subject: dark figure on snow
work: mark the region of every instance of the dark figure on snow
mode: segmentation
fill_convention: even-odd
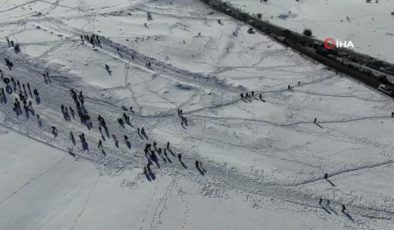
[[[29,83],[27,83],[27,85],[30,96],[32,96],[32,93],[31,88]]]
[[[53,137],[57,137],[58,134],[57,129],[55,126],[50,127],[52,128],[52,134],[55,136]]]
[[[343,204],[342,203],[342,208],[341,212],[344,213],[345,213],[346,209],[345,205]]]
[[[244,100],[244,94],[242,93],[240,94],[241,100]]]
[[[146,144],[146,146],[144,150],[144,153],[147,154],[148,154],[148,153],[150,149],[150,144]]]
[[[112,75],[112,71],[111,71],[109,66],[106,64],[105,63],[105,67],[107,71],[110,76]]]
[[[123,116],[127,124],[130,124],[130,117],[125,113],[123,113]]]
[[[316,119],[315,117],[313,123],[315,123],[316,125],[317,121],[317,117]]]
[[[70,112],[73,118],[74,120],[75,118],[75,113],[72,107],[70,107]]]
[[[74,146],[76,143],[75,138],[72,132],[70,130],[70,138]]]
[[[83,93],[81,90],[79,94],[79,99],[82,105],[84,104],[84,98]]]
[[[182,109],[178,108],[177,112],[178,110],[178,116],[180,116],[180,118],[183,114],[183,113]]]
[[[82,143],[85,143],[86,142],[85,138],[84,133],[83,133],[79,135],[79,137]]]
[[[99,150],[103,150],[103,147],[102,142],[100,139],[98,143],[98,148]]]
[[[152,16],[150,12],[147,12],[147,20],[151,21],[152,20],[153,20]]]
[[[9,59],[5,58],[4,58],[6,65],[9,69],[9,70],[13,70],[12,69],[14,65],[13,64]]]
[[[262,98],[262,94],[259,94],[259,99],[264,102],[266,101]]]
[[[123,128],[124,124],[123,119],[122,118],[118,118],[118,122]]]

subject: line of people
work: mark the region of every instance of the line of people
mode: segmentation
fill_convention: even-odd
[[[98,46],[101,47],[101,41],[99,36],[95,34],[91,34],[93,35],[88,36],[90,35],[80,35],[80,37],[83,44],[85,40],[86,41],[90,43],[90,44],[94,46]]]
[[[250,92],[245,92],[240,94],[241,100],[245,102],[251,102],[253,100],[257,100],[256,96],[255,98],[255,93],[256,92],[252,91],[249,93]],[[262,94],[260,94],[259,93],[259,95],[258,99],[263,102],[267,102],[263,99]]]

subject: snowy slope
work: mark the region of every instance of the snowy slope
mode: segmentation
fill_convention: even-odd
[[[362,53],[393,63],[394,61],[394,56],[390,48],[394,39],[394,18],[391,14],[394,10],[394,1],[386,0],[372,1],[368,3],[364,0],[302,0],[298,1],[292,0],[269,0],[265,3],[258,0],[227,0],[231,3],[241,9],[256,15],[260,13],[263,19],[280,26],[301,33],[307,28],[311,29],[314,36],[322,40],[329,37],[343,41],[352,41],[356,51]]]
[[[390,98],[306,59],[260,34],[247,34],[247,26],[224,15],[213,12],[205,5],[195,0],[163,1],[93,1],[5,1],[0,11],[17,16],[2,18],[1,35],[22,44],[22,54],[16,54],[2,42],[0,52],[13,61],[15,68],[11,71],[0,61],[0,67],[6,76],[10,76],[39,90],[43,103],[33,105],[44,123],[41,128],[33,117],[15,116],[11,104],[16,95],[8,95],[8,104],[0,104],[0,144],[1,168],[0,211],[0,229],[242,229],[290,229],[390,229],[394,215],[393,151],[393,118],[394,104]],[[69,92],[70,88],[82,90],[86,96],[85,106],[93,118],[100,114],[107,120],[110,132],[118,137],[121,147],[116,148],[112,138],[104,140],[105,156],[96,147],[101,136],[95,118],[93,131],[89,130],[77,120],[64,121],[59,105],[74,106]],[[169,140],[175,154],[182,153],[185,167],[171,153],[166,160],[160,158],[160,168],[154,166],[155,181],[149,182],[141,171],[147,162],[142,149],[153,140],[162,148]],[[135,114],[130,113],[132,126],[120,127],[115,120],[123,114],[123,106],[134,106]],[[70,130],[76,134],[84,132],[89,144],[89,151],[83,151],[79,143],[74,147],[69,138]],[[91,33],[102,35],[102,47],[94,47],[80,40],[80,35]],[[240,99],[240,93],[253,90],[267,102],[256,99],[247,102]],[[183,128],[176,108],[182,108],[189,125]],[[195,159],[202,161],[206,173],[202,176],[194,166]],[[146,130],[150,140],[140,138],[136,130],[143,126]],[[50,71],[52,82],[46,85],[41,74]],[[330,173],[333,186],[322,178],[325,172]],[[51,133],[52,124],[58,128],[59,134],[55,139]],[[348,215],[341,213],[341,204],[346,204]],[[105,63],[111,67],[112,77],[104,69]],[[131,142],[128,148],[122,136],[127,135]],[[154,19],[147,21],[147,11]],[[152,68],[144,66],[147,61],[151,62]],[[319,198],[324,199],[324,204],[319,204]],[[289,84],[295,88],[287,90]]]

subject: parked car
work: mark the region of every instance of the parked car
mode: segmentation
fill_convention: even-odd
[[[385,84],[381,84],[378,86],[378,90],[390,96],[394,96],[394,88]]]

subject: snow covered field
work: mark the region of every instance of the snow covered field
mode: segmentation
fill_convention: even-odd
[[[11,106],[18,94],[7,95],[7,103],[0,104],[0,229],[294,229],[392,229],[394,213],[393,151],[394,121],[391,116],[394,106],[392,99],[380,93],[299,55],[260,34],[247,34],[249,27],[225,15],[214,12],[201,2],[194,0],[156,1],[97,0],[73,1],[18,1],[1,1],[0,52],[15,64],[11,72],[1,60],[0,65],[5,77],[12,77],[40,92],[41,104],[32,103],[42,121],[41,127],[34,116],[16,115]],[[69,92],[72,88],[85,93],[85,106],[93,120],[93,129],[89,130],[77,120],[64,121],[60,106],[75,107]],[[163,149],[168,140],[175,155],[159,156],[159,166],[152,166],[154,179],[149,181],[142,171],[148,160],[144,156],[144,145],[155,141]],[[117,149],[112,138],[105,137],[103,143],[105,155],[96,147],[101,138],[96,117],[100,114],[106,119],[110,134],[117,135],[120,145]],[[130,113],[132,126],[121,127],[117,122],[123,113],[122,106],[133,106],[135,113]],[[76,135],[84,132],[90,149],[85,152],[78,142],[74,147],[69,137],[70,130]],[[102,47],[94,47],[86,41],[82,42],[79,36],[94,33],[102,37]],[[5,38],[21,44],[22,53],[17,54],[8,47]],[[255,99],[241,100],[240,93],[255,91]],[[177,108],[182,109],[189,126],[182,127]],[[136,130],[145,127],[149,141],[140,137]],[[51,83],[45,84],[42,73],[50,72]],[[50,126],[57,126],[59,136],[53,137]],[[202,174],[195,167],[196,159],[202,162]],[[128,135],[130,145],[126,145],[122,135]],[[111,77],[105,69],[106,63],[112,71]],[[329,181],[323,179],[324,172],[330,174]],[[154,20],[147,20],[148,12]],[[176,157],[182,153],[182,162]],[[347,211],[340,212],[343,204]],[[287,90],[289,83],[294,89]]]
[[[394,1],[390,0],[373,0],[369,3],[365,0],[294,0],[269,0],[266,2],[258,0],[227,0],[237,7],[253,14],[262,14],[262,18],[276,25],[301,33],[307,28],[312,30],[313,35],[319,39],[323,40],[329,37],[343,41],[352,41],[356,51],[374,57],[394,63],[394,55],[390,48],[394,39],[394,15],[390,15],[394,10]]]

